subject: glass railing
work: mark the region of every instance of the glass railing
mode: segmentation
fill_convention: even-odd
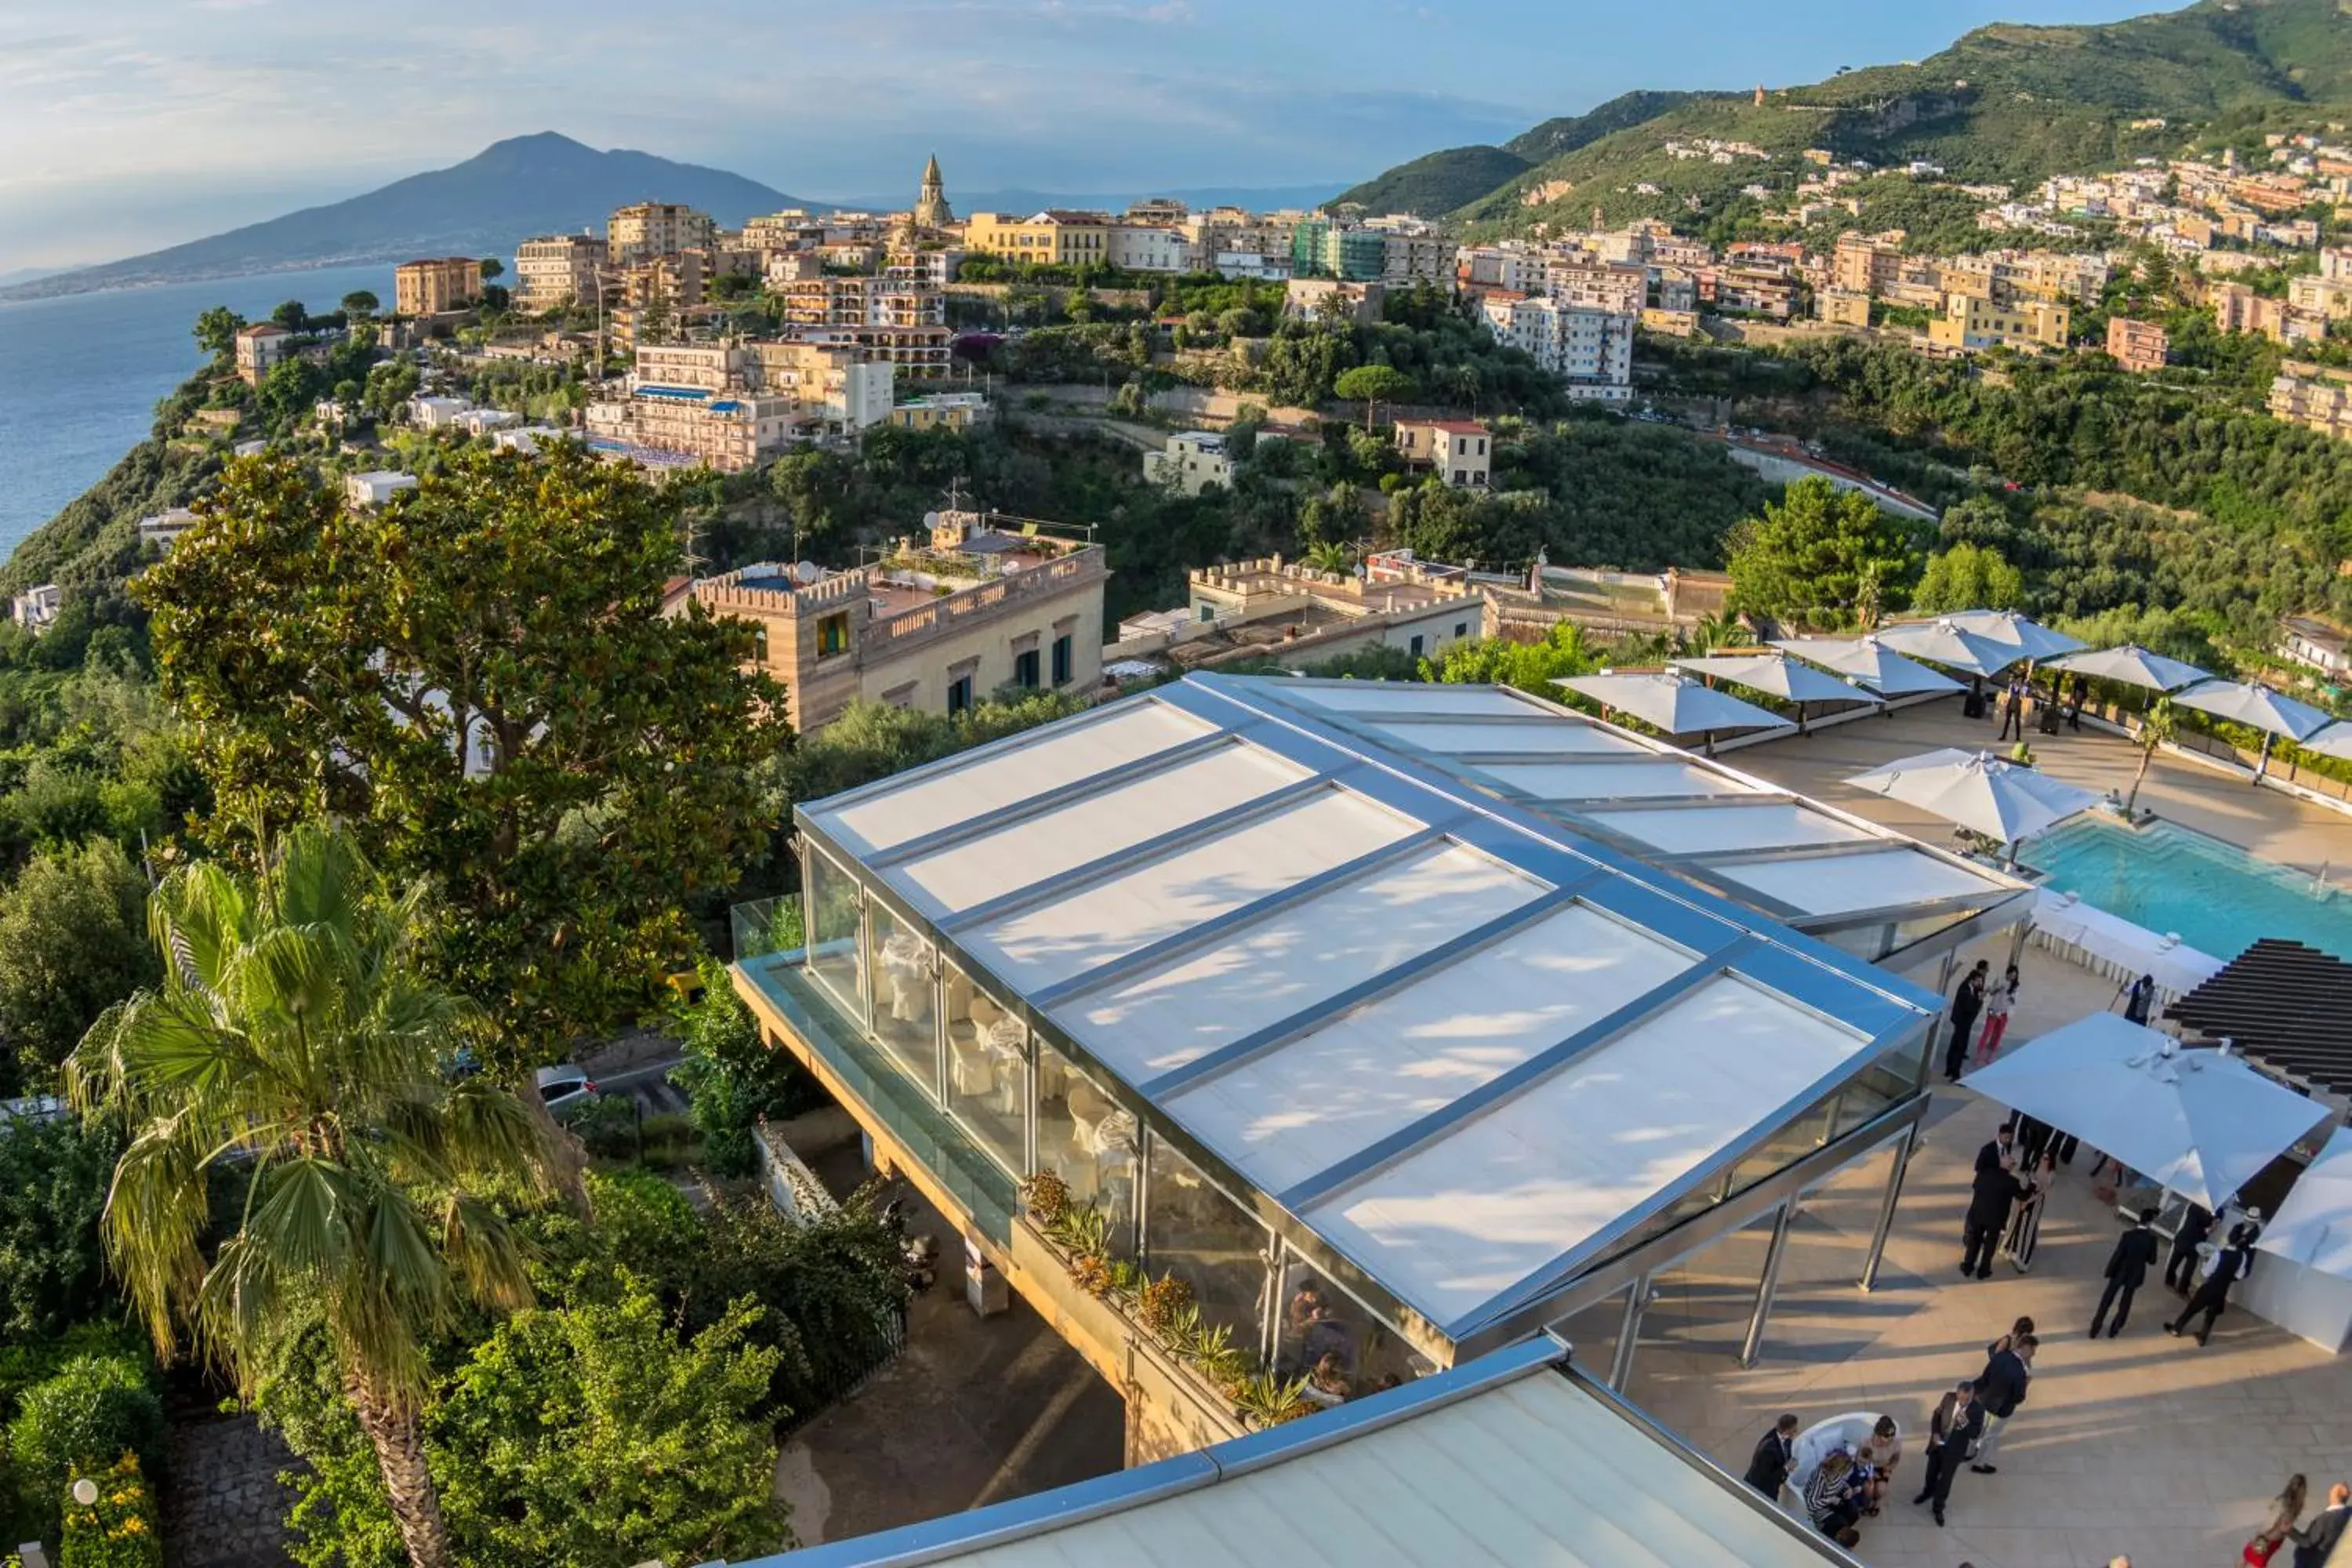
[[[804,931],[800,900],[796,895],[785,895],[733,906],[730,910],[734,959],[738,961],[794,950],[804,945]]]
[[[907,1154],[950,1193],[984,1237],[1007,1244],[1017,1198],[1013,1179],[846,1016],[827,991],[809,980],[796,947],[737,958],[737,968],[758,986],[767,1002],[875,1121],[903,1146]],[[746,921],[755,941],[773,929],[772,922]]]

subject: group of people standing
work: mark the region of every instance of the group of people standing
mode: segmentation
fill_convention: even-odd
[[[1998,1052],[2021,986],[2020,968],[2012,963],[1998,981],[1990,975],[1990,960],[1979,960],[1963,978],[1953,997],[1949,1018],[1950,1028],[1944,1065],[1947,1081],[1957,1081],[1968,1067],[1991,1061]],[[1984,1022],[1980,1034],[1978,1027],[1980,1016]]]
[[[2033,1118],[2020,1116],[2004,1123],[1977,1154],[1963,1227],[1962,1276],[1980,1279],[1990,1277],[1995,1252],[2005,1248],[2021,1272],[2029,1269],[2036,1246],[2044,1202],[2054,1183],[2058,1165],[2072,1163],[2076,1141]]]
[[[2035,706],[2042,733],[2058,734],[2062,723],[2078,733],[2087,682],[2086,678],[2062,676],[2047,689],[2035,687],[2025,673],[2013,675],[1998,692],[1998,711],[2000,727],[1996,742],[2025,739],[2028,705]],[[1983,717],[1988,704],[1983,691],[1973,684],[1963,712],[1973,717]]]
[[[1799,1416],[1786,1413],[1758,1442],[1744,1479],[1776,1504],[1790,1483],[1798,1484],[1805,1516],[1825,1535],[1850,1548],[1859,1543],[1861,1521],[1877,1515],[1905,1456],[1899,1425],[1889,1415],[1878,1415],[1861,1442],[1832,1447],[1802,1474],[1798,1460]],[[1915,1506],[1929,1506],[1941,1526],[1957,1473],[1962,1466],[1987,1476],[1998,1472],[1993,1460],[2007,1425],[2026,1401],[2038,1342],[2031,1320],[2021,1318],[2011,1331],[1988,1345],[1983,1370],[1946,1392],[1930,1414],[1925,1456]]]

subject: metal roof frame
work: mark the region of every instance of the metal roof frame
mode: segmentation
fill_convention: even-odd
[[[1040,1038],[1079,1067],[1239,1206],[1424,1351],[1452,1361],[1458,1337],[1505,1307],[1500,1298],[1450,1323],[1438,1324],[1331,1245],[1298,1212],[1513,1098],[1708,981],[1730,974],[1864,1040],[1832,1080],[1929,1026],[1936,1002],[1856,958],[1803,937],[1759,931],[1739,906],[1667,879],[1616,849],[1578,843],[1566,827],[1512,801],[1465,796],[1464,780],[1384,744],[1319,722],[1323,716],[1248,701],[1254,691],[1196,677],[1065,722],[1097,722],[1138,701],[1163,701],[1218,730],[879,853],[850,846],[831,830],[840,810],[1067,729],[1049,726],[794,810],[801,830],[836,867],[956,966],[978,978]],[[1291,805],[1319,788],[1344,787],[1427,825],[1420,832],[1055,984],[1024,992],[974,957],[960,938],[978,926],[975,911],[1029,907],[1045,896],[1030,887],[951,916],[889,874],[918,857],[995,830],[1244,740],[1307,769],[1311,777],[1275,791]],[[1673,984],[1654,988],[1473,1092],[1284,1194],[1268,1194],[1160,1108],[1171,1094],[1273,1050],[1574,902],[1582,904],[1699,960]],[[1441,841],[1486,854],[1553,886],[1530,904],[1223,1047],[1213,1057],[1134,1086],[1047,1016],[1058,1005],[1231,935],[1276,911],[1363,877]],[[1828,1089],[1811,1085],[1715,1156],[1507,1293],[1545,1280],[1572,1280],[1579,1262],[1597,1257],[1745,1157]],[[1155,838],[1051,881],[1055,891],[1141,864],[1172,846]],[[1188,842],[1232,827],[1231,816],[1162,838]]]

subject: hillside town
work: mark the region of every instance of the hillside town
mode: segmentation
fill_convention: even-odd
[[[2352,1568],[2352,143],[2316,67],[2257,115],[2182,132],[2125,100],[2076,174],[1977,160],[1906,118],[1983,110],[1960,79],[1929,110],[1843,71],[1811,89],[1636,93],[1471,153],[1480,201],[1303,199],[1310,185],[967,200],[914,130],[871,185],[751,178],[534,135],[483,157],[602,182],[504,229],[422,221],[324,279],[167,298],[177,372],[137,443],[6,563],[0,677],[0,1568],[1018,1568],[1175,1562],[1263,1568]],[[2274,0],[2194,7],[2187,76]],[[1999,62],[2105,29],[1987,28]],[[1983,96],[2041,131],[2022,66]],[[2158,52],[2127,29],[2100,68]],[[977,134],[940,148],[992,174]]]

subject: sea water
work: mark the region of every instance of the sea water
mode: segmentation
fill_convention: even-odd
[[[203,361],[191,334],[196,316],[209,307],[224,304],[250,320],[263,319],[282,301],[296,298],[315,314],[336,310],[343,295],[363,289],[374,293],[388,310],[393,302],[393,267],[383,264],[287,272],[0,304],[0,559],[100,478],[152,429],[155,404],[197,369]]]

